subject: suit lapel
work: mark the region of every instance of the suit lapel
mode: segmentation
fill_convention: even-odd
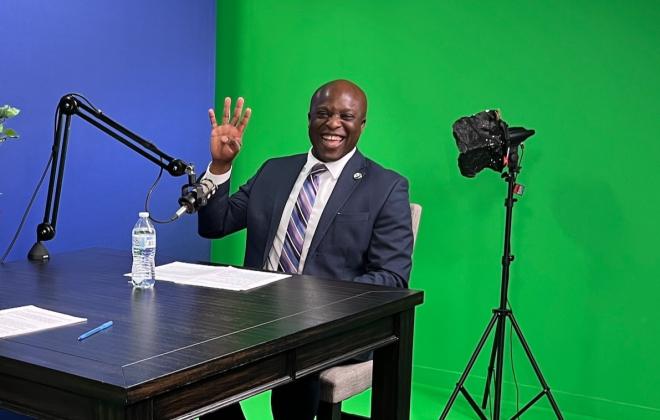
[[[318,224],[307,255],[312,256],[325,235],[329,227],[333,222],[338,211],[350,196],[366,174],[365,173],[366,161],[363,155],[357,150],[354,155],[348,162],[344,168],[327,203],[326,204]],[[359,172],[362,176],[354,177]]]
[[[271,214],[270,224],[268,230],[267,241],[262,258],[262,268],[268,258],[278,226],[282,217],[282,213],[297,178],[306,162],[307,156],[306,154],[291,156],[287,164],[276,168],[277,173],[267,174],[267,176],[272,176],[277,178],[277,183],[279,187],[275,189],[274,193]]]

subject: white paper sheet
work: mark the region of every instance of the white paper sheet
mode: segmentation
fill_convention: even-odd
[[[57,327],[74,324],[86,321],[87,319],[72,316],[40,308],[32,305],[25,306],[0,310],[0,338],[35,332]]]
[[[222,267],[180,262],[174,262],[169,264],[156,267],[155,272],[157,280],[167,281],[182,284],[215,288],[238,291],[242,291],[265,285],[291,276],[287,274],[264,272],[241,269],[233,267]]]

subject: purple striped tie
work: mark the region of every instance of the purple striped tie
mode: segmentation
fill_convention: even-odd
[[[314,166],[306,178],[301,189],[291,215],[287,229],[280,257],[278,269],[283,272],[290,273],[298,273],[298,268],[300,261],[307,224],[315,201],[319,186],[319,178],[321,173],[327,170],[326,165],[318,163]]]

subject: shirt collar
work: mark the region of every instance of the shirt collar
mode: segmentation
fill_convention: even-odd
[[[314,157],[312,153],[312,149],[309,150],[307,157],[307,161],[304,168],[304,171],[307,172],[316,164],[321,163],[325,165],[328,171],[335,180],[339,178],[344,168],[350,159],[356,152],[356,146],[352,150],[340,159],[336,161],[328,162],[323,162]]]

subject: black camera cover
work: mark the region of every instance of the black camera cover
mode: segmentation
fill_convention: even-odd
[[[504,167],[505,145],[505,137],[506,123],[501,120],[499,112],[495,110],[487,110],[468,117],[462,117],[453,124],[453,135],[460,152],[458,159],[458,163],[461,174],[467,177],[474,177],[478,172],[487,167],[501,173]]]

